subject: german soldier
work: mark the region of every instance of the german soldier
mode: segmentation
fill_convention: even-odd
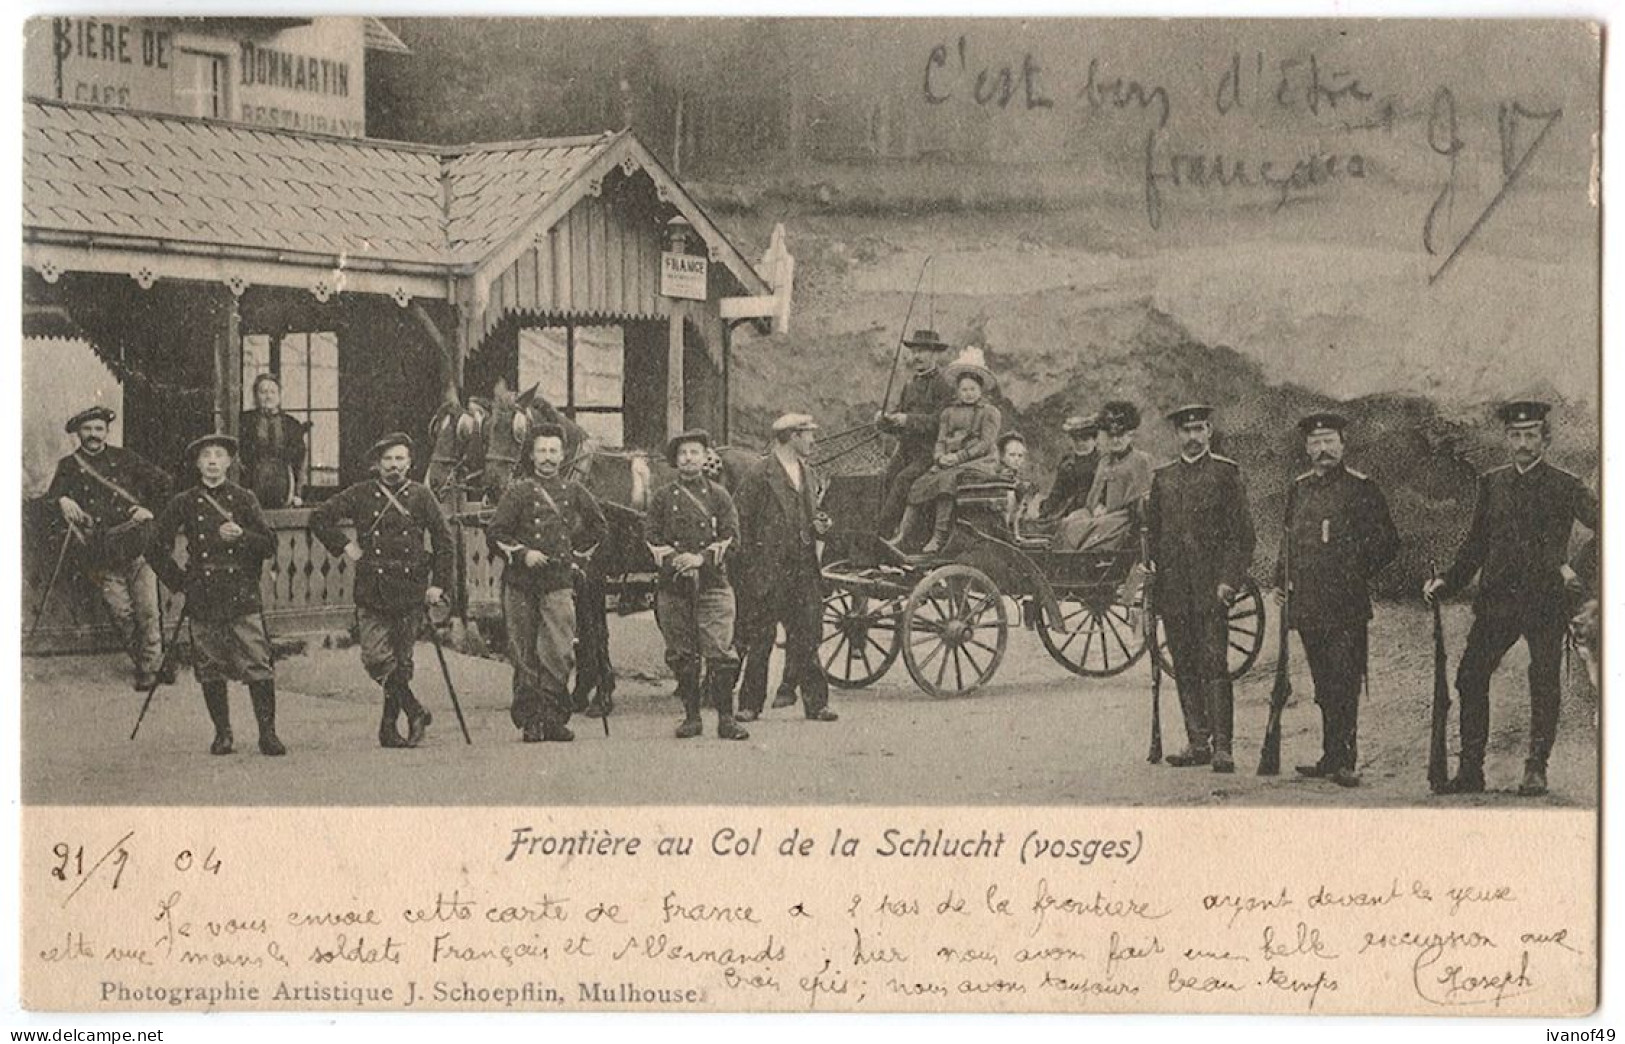
[[[233,752],[227,693],[227,680],[247,683],[258,728],[260,752],[271,757],[287,753],[275,730],[276,698],[271,646],[262,608],[260,582],[262,563],[275,552],[275,540],[253,493],[227,479],[237,441],[227,434],[212,434],[193,441],[187,449],[201,476],[198,484],[170,499],[154,527],[147,554],[165,587],[185,593],[197,677],[215,732],[210,754],[223,755]],[[173,556],[176,535],[186,536],[188,562],[183,570]]]
[[[898,442],[883,478],[884,499],[878,521],[878,531],[883,534],[895,533],[891,542],[900,545],[912,535],[900,530],[912,484],[933,467],[936,435],[941,411],[954,401],[954,391],[943,376],[941,365],[943,355],[950,347],[934,330],[921,329],[903,343],[910,349],[910,360],[914,373],[902,389],[895,411],[878,413],[875,421],[880,430],[897,437]]]
[[[657,492],[650,501],[644,533],[658,566],[656,615],[666,646],[666,660],[676,676],[685,717],[675,733],[680,740],[701,735],[701,698],[717,707],[719,739],[742,740],[749,734],[735,722],[733,689],[740,667],[733,647],[736,604],[725,566],[725,558],[738,533],[738,515],[726,488],[704,475],[705,456],[711,442],[708,432],[697,428],[674,435],[667,445],[667,459],[678,472],[677,480]]]
[[[1154,471],[1148,502],[1148,541],[1157,610],[1166,628],[1188,740],[1186,749],[1167,758],[1169,765],[1180,767],[1212,763],[1213,772],[1232,773],[1233,697],[1227,662],[1229,605],[1238,594],[1253,556],[1255,538],[1240,468],[1235,461],[1210,453],[1212,406],[1189,405],[1168,414],[1179,439],[1180,457]]]
[[[1277,561],[1276,588],[1286,591],[1287,625],[1296,630],[1305,651],[1323,721],[1323,754],[1316,764],[1296,767],[1301,776],[1328,778],[1344,788],[1358,786],[1355,759],[1360,687],[1366,673],[1368,622],[1372,615],[1369,581],[1394,558],[1399,539],[1384,496],[1374,481],[1343,463],[1345,418],[1323,411],[1304,417],[1299,423],[1312,469],[1297,478],[1290,490],[1286,524]]]
[[[1059,519],[1082,505],[1093,485],[1100,458],[1097,446],[1100,427],[1098,417],[1094,415],[1077,415],[1066,418],[1062,425],[1062,431],[1070,439],[1071,447],[1058,464],[1052,489],[1040,506],[1040,518],[1047,520]]]
[[[815,539],[830,528],[829,519],[820,512],[814,489],[816,480],[807,464],[818,427],[811,416],[787,413],[773,423],[773,448],[742,479],[737,498],[741,536],[739,567],[741,615],[745,623],[748,650],[741,684],[739,721],[755,721],[765,704],[768,663],[779,623],[784,625],[786,637],[786,675],[794,677],[808,721],[834,722],[839,716],[828,707],[828,682],[817,656],[823,596]]]
[[[113,410],[98,405],[79,412],[67,421],[65,429],[79,440],[76,450],[59,461],[48,494],[55,500],[64,520],[81,539],[79,565],[107,606],[134,667],[134,689],[150,689],[163,662],[156,577],[143,552],[154,514],[149,505],[161,507],[171,491],[171,477],[132,451],[107,444],[108,426],[116,416]],[[165,683],[174,682],[173,672],[166,671]]]
[[[1496,411],[1504,427],[1512,461],[1481,476],[1471,528],[1446,574],[1426,582],[1422,592],[1428,601],[1463,588],[1477,575],[1480,589],[1474,604],[1474,618],[1455,680],[1461,707],[1461,749],[1458,774],[1447,786],[1448,793],[1475,793],[1485,790],[1483,768],[1489,729],[1489,681],[1507,651],[1521,636],[1529,649],[1530,737],[1520,796],[1538,796],[1547,792],[1546,771],[1559,716],[1562,643],[1567,620],[1565,588],[1579,582],[1573,566],[1565,559],[1574,521],[1595,532],[1598,524],[1598,501],[1580,478],[1544,460],[1551,441],[1548,403],[1514,400]]]
[[[417,747],[433,717],[416,699],[410,686],[414,671],[414,649],[426,606],[440,603],[454,575],[451,533],[437,502],[428,488],[407,478],[414,446],[410,436],[397,432],[381,437],[371,448],[376,477],[353,485],[321,504],[310,517],[309,528],[332,555],[347,557],[355,572],[354,595],[362,661],[370,677],[383,687],[384,703],[378,742],[385,748]],[[404,711],[409,731],[404,740],[399,731],[398,718]],[[340,527],[345,521],[354,524],[355,538],[348,538]],[[424,550],[426,533],[433,554]]]
[[[560,475],[565,455],[563,430],[557,425],[541,424],[531,431],[515,477],[501,496],[486,535],[494,555],[503,557],[502,600],[510,660],[514,666],[512,720],[526,742],[569,742],[575,737],[567,725],[570,716],[569,683],[575,660],[576,624],[573,575],[580,562],[590,557],[605,532],[605,520],[595,499],[578,481]]]

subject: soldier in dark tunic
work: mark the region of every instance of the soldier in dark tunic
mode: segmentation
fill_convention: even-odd
[[[1093,485],[1100,458],[1097,443],[1100,428],[1098,416],[1093,415],[1077,415],[1066,418],[1061,428],[1071,441],[1071,448],[1062,458],[1057,467],[1053,487],[1040,506],[1040,519],[1046,521],[1058,520],[1083,504]]]
[[[231,754],[233,747],[226,682],[246,682],[259,730],[259,748],[264,755],[279,756],[287,753],[275,730],[276,699],[271,646],[261,603],[260,578],[264,560],[274,554],[275,542],[254,493],[226,479],[237,444],[230,435],[214,434],[195,440],[187,453],[197,464],[200,483],[172,498],[158,517],[148,549],[148,557],[167,588],[185,593],[195,670],[215,732],[211,754]],[[178,535],[186,537],[187,561],[183,570],[172,551]]]
[[[576,623],[573,579],[580,562],[590,557],[605,533],[605,520],[596,501],[580,482],[562,476],[565,436],[559,425],[543,424],[531,430],[514,479],[505,489],[486,534],[493,555],[503,558],[502,600],[510,660],[514,669],[511,718],[525,742],[567,742],[575,738],[567,723],[570,716],[569,683],[575,660]]]
[[[310,530],[335,558],[342,554],[354,565],[354,595],[362,661],[370,677],[383,687],[384,703],[378,741],[385,748],[417,747],[433,717],[417,700],[410,686],[414,671],[414,646],[424,619],[425,606],[440,603],[455,574],[451,533],[437,501],[427,487],[408,478],[414,441],[399,431],[379,439],[371,449],[376,477],[353,485],[321,504],[310,517]],[[398,717],[404,712],[409,732],[404,740],[398,728]],[[355,526],[353,540],[340,527],[347,521]],[[425,535],[433,552],[425,550]]]
[[[705,455],[711,440],[707,431],[696,429],[674,435],[667,445],[667,460],[678,470],[677,480],[653,494],[646,517],[645,537],[658,566],[656,615],[666,647],[666,660],[678,680],[678,693],[684,708],[684,719],[675,732],[679,739],[698,737],[702,731],[700,712],[703,698],[718,710],[718,738],[736,740],[748,739],[748,732],[735,722],[733,687],[739,671],[738,657],[733,647],[736,605],[725,562],[738,534],[738,516],[727,490],[704,475]]]
[[[1470,530],[1446,574],[1424,584],[1424,597],[1431,600],[1466,587],[1476,575],[1480,579],[1473,620],[1455,682],[1460,700],[1461,750],[1457,776],[1446,786],[1449,793],[1475,793],[1485,790],[1483,766],[1489,731],[1489,681],[1507,651],[1522,637],[1529,651],[1530,730],[1528,755],[1519,795],[1537,796],[1547,792],[1547,765],[1558,725],[1562,644],[1568,620],[1566,587],[1577,584],[1576,570],[1566,559],[1574,521],[1596,533],[1598,522],[1598,500],[1579,477],[1544,460],[1551,441],[1548,403],[1515,400],[1500,407],[1497,413],[1504,426],[1512,461],[1481,476]]]
[[[239,423],[240,443],[240,473],[243,485],[255,493],[263,508],[297,507],[303,504],[300,495],[306,460],[306,425],[281,410],[281,386],[277,378],[269,373],[260,373],[252,384],[257,408],[242,413]]]
[[[98,406],[81,411],[66,422],[66,430],[78,437],[79,448],[59,462],[47,494],[56,502],[64,520],[78,539],[77,567],[95,587],[108,608],[134,667],[134,687],[139,690],[150,689],[163,662],[156,577],[143,554],[156,507],[161,507],[170,494],[171,477],[132,451],[107,444],[108,426],[116,415],[112,409]],[[173,671],[166,671],[165,683],[174,681]]]
[[[831,524],[819,509],[815,477],[807,463],[818,425],[806,414],[784,414],[773,423],[774,442],[770,452],[741,479],[736,498],[741,533],[738,569],[740,616],[748,647],[739,695],[739,721],[755,721],[765,705],[768,665],[779,624],[784,624],[786,645],[785,672],[799,690],[807,720],[833,723],[839,715],[828,707],[828,681],[818,657],[823,597],[816,542]]]
[[[932,330],[918,330],[904,344],[909,348],[913,374],[902,390],[895,411],[877,413],[875,422],[880,430],[897,438],[897,445],[883,477],[884,500],[877,523],[877,533],[892,534],[893,544],[914,543],[914,535],[899,530],[913,483],[933,467],[938,423],[942,410],[954,401],[954,391],[944,377],[941,365],[943,354],[951,347]]]
[[[1278,589],[1286,592],[1287,625],[1298,632],[1310,669],[1323,722],[1323,752],[1316,764],[1298,766],[1297,771],[1307,777],[1327,778],[1344,787],[1357,787],[1356,744],[1360,688],[1366,673],[1368,624],[1371,614],[1370,582],[1396,555],[1400,543],[1385,498],[1374,481],[1343,463],[1345,419],[1333,412],[1307,415],[1299,423],[1312,469],[1297,478],[1290,489],[1275,582]]]
[[[1255,538],[1239,464],[1210,452],[1212,406],[1190,405],[1168,414],[1180,438],[1180,457],[1154,471],[1148,502],[1148,541],[1153,570],[1154,603],[1166,629],[1188,741],[1185,749],[1166,760],[1174,767],[1211,764],[1215,772],[1233,773],[1233,694],[1227,665],[1228,607],[1240,591],[1252,559]]]

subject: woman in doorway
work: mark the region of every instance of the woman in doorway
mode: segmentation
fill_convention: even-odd
[[[281,388],[278,379],[270,373],[260,373],[253,382],[253,393],[257,408],[243,413],[239,422],[241,484],[252,491],[264,508],[302,507],[300,494],[305,465],[305,425],[281,410]]]

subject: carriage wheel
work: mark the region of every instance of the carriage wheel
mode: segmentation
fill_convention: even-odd
[[[911,676],[923,690],[937,697],[969,694],[990,680],[1000,663],[1008,643],[1008,616],[1002,595],[990,578],[970,566],[944,565],[925,576],[912,590],[903,609],[900,629],[903,660]]]
[[[822,612],[822,632],[819,655],[830,685],[843,689],[857,689],[877,682],[894,664],[900,651],[897,638],[899,598],[882,599],[837,586],[826,591]]]
[[[1263,645],[1265,616],[1263,596],[1257,582],[1247,577],[1238,598],[1228,607],[1228,644],[1227,655],[1230,679],[1236,680],[1249,671],[1256,662]],[[1156,635],[1156,653],[1163,670],[1172,676],[1176,676],[1171,655],[1168,649],[1164,621],[1159,616]]]
[[[1144,655],[1146,647],[1143,627],[1129,606],[1119,603],[1115,598],[1103,605],[1073,595],[1057,597],[1061,616],[1058,630],[1043,622],[1037,629],[1039,638],[1054,660],[1076,674],[1093,677],[1109,677],[1127,670]]]

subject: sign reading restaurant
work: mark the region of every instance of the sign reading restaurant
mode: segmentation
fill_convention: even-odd
[[[67,101],[358,137],[365,134],[364,87],[365,29],[361,18],[284,19],[280,28],[266,29],[262,20],[60,17],[34,19],[25,26],[25,87],[27,94]]]

